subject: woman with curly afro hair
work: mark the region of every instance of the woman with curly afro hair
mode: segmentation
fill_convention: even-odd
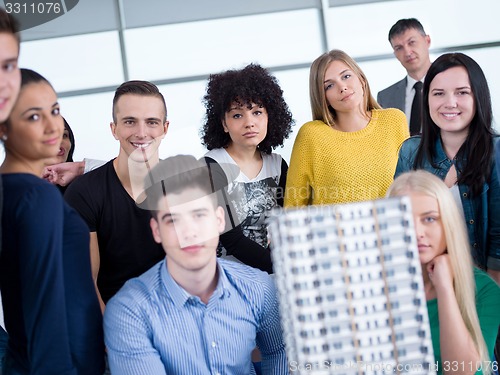
[[[227,206],[226,231],[221,236],[218,255],[237,260],[253,267],[272,273],[272,263],[268,244],[266,220],[272,207],[283,206],[283,198],[288,166],[281,156],[271,152],[276,146],[281,146],[290,133],[294,122],[277,80],[264,68],[256,64],[251,64],[240,70],[230,70],[210,76],[204,101],[206,109],[206,120],[201,132],[202,141],[209,151],[205,155],[205,160],[231,183],[227,184],[224,205]],[[239,172],[236,177],[225,165],[238,166]]]

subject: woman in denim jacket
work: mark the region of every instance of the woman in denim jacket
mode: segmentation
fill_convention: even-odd
[[[432,64],[425,78],[423,89],[422,135],[413,137],[403,143],[400,150],[395,176],[413,169],[423,169],[431,172],[441,178],[450,189],[461,209],[466,223],[474,261],[481,268],[486,270],[500,284],[500,186],[494,160],[494,149],[498,139],[492,128],[492,110],[490,94],[485,76],[479,65],[470,57],[461,53],[449,53],[441,56]]]

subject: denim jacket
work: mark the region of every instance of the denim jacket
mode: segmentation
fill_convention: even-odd
[[[480,195],[472,197],[468,186],[460,184],[458,185],[474,261],[478,266],[484,269],[490,268],[494,270],[500,270],[500,185],[495,161],[493,159],[491,173],[484,185]],[[413,169],[414,162],[421,138],[420,136],[415,136],[406,140],[400,148],[395,177]],[[444,180],[453,163],[445,154],[441,140],[439,138],[436,142],[436,155],[433,161],[438,168],[434,168],[428,160],[424,161],[423,169],[430,172]],[[494,145],[498,143],[499,137],[494,137]],[[457,174],[462,167],[457,164]]]

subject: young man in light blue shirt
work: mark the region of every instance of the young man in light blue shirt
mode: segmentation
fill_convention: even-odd
[[[190,156],[179,155],[159,162],[146,179],[145,199],[138,198],[139,206],[152,211],[151,227],[155,240],[164,247],[166,258],[139,277],[131,280],[108,302],[104,317],[105,337],[111,372],[122,375],[135,374],[255,374],[250,354],[257,344],[262,354],[262,374],[288,374],[288,368],[281,328],[277,294],[274,282],[267,273],[239,263],[217,259],[216,252],[219,236],[224,229],[224,209],[218,205],[207,165]]]

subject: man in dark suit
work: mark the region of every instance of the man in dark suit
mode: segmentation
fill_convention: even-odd
[[[400,81],[379,92],[377,98],[380,105],[385,108],[397,108],[405,112],[410,125],[412,121],[411,117],[413,100],[417,91],[414,86],[417,81],[423,82],[425,76],[431,64],[429,53],[430,43],[431,43],[430,36],[426,34],[422,25],[417,19],[413,18],[407,19],[400,19],[390,29],[388,38],[396,57],[402,65],[407,70],[407,76]],[[418,127],[418,131],[414,131],[412,135],[419,132],[420,127]],[[413,109],[420,111],[420,108]]]

